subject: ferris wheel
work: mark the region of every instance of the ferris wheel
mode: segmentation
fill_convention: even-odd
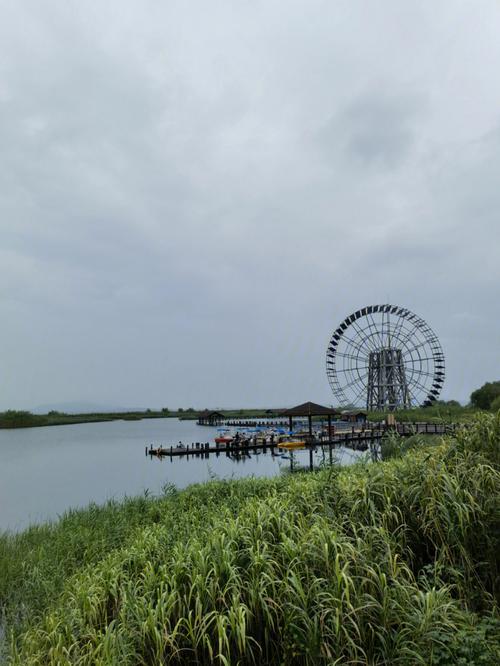
[[[424,320],[407,309],[397,306],[385,304],[367,306],[348,316],[332,334],[326,356],[327,376],[336,400],[342,406],[362,406],[369,410],[391,410],[430,405],[439,397],[445,378],[445,361],[443,351],[436,335]]]

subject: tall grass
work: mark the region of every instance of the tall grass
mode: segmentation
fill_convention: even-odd
[[[470,405],[464,406],[458,405],[453,405],[437,402],[430,406],[399,410],[394,413],[396,420],[401,422],[449,423],[470,422],[482,411],[478,408]],[[387,413],[379,412],[368,412],[368,421],[380,421],[386,419]]]
[[[474,427],[432,448],[418,447],[387,462],[289,476],[280,479],[214,482],[156,499],[143,499],[143,506],[128,504],[102,509],[100,538],[71,535],[89,520],[89,512],[75,514],[47,532],[60,551],[39,539],[39,573],[32,571],[32,554],[23,555],[19,547],[30,534],[2,538],[3,571],[12,571],[12,557],[19,557],[27,577],[21,595],[13,593],[13,583],[3,583],[2,596],[12,626],[9,658],[12,664],[402,664],[500,664],[499,580],[500,524],[500,417],[480,418]],[[58,552],[61,575],[45,562]],[[81,545],[86,539],[93,545],[88,556],[82,556]],[[122,522],[123,527],[108,539],[107,530]],[[109,524],[103,517],[111,510]]]

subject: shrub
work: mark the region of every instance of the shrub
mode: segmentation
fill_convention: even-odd
[[[491,411],[498,412],[500,409],[500,395],[493,400],[490,406]]]
[[[471,404],[485,410],[490,409],[492,403],[496,398],[500,396],[500,381],[493,382],[488,382],[471,394]]]

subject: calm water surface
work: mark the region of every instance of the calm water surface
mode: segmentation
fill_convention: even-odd
[[[268,453],[256,455],[236,461],[222,454],[218,457],[162,460],[145,456],[145,445],[170,444],[213,441],[217,431],[213,428],[175,419],[148,419],[139,421],[119,421],[51,427],[10,430],[0,430],[0,530],[20,530],[33,523],[56,518],[70,508],[85,506],[91,502],[101,503],[111,498],[118,499],[147,492],[159,493],[165,484],[171,483],[180,488],[215,477],[224,478],[251,476],[273,476],[290,467],[290,461]],[[342,464],[353,462],[359,454],[345,449],[336,449],[335,454]],[[296,463],[306,465],[308,461],[308,452],[296,452]],[[320,462],[321,455],[316,453],[316,463]]]

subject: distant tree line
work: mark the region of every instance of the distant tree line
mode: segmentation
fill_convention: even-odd
[[[39,415],[35,415],[28,411],[16,410],[8,410],[0,414],[0,427],[7,428],[13,428],[30,427],[40,425],[44,425],[45,419]]]
[[[192,407],[172,409],[165,407],[159,410],[148,409],[136,412],[124,413],[67,414],[63,412],[52,410],[45,415],[35,414],[25,410],[8,410],[0,413],[0,428],[16,428],[73,423],[78,423],[119,419],[132,420],[143,418],[164,417],[168,415],[183,414],[185,418],[191,418],[199,412]],[[436,409],[445,408],[452,418],[457,418],[463,413],[472,409],[500,411],[500,381],[487,382],[470,395],[470,406],[464,407],[456,400],[438,400],[433,405]],[[230,412],[236,415],[259,413],[263,410],[246,410],[240,409]],[[431,406],[426,411],[433,410]]]
[[[495,411],[500,410],[500,381],[486,382],[482,387],[474,391],[471,395],[471,404],[475,407],[485,410],[491,410]]]

